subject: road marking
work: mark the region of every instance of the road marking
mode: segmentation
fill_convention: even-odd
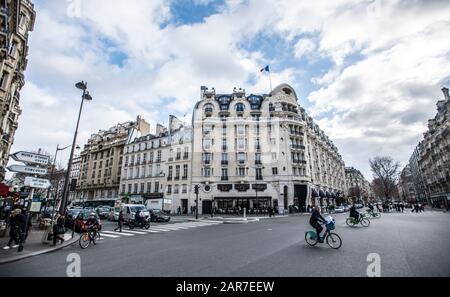
[[[138,234],[146,234],[146,233],[141,231],[127,230],[122,230],[123,233],[127,233]]]
[[[150,227],[149,231],[150,230],[154,230],[163,231],[173,231],[171,230],[165,229],[154,227]]]
[[[103,234],[103,232],[102,232],[100,240],[101,239],[103,238],[101,237],[106,237],[109,238],[107,237],[114,238],[118,238],[121,236],[108,234]]]
[[[146,230],[142,230],[143,232],[150,233],[158,233],[162,232],[158,230],[144,229]]]
[[[118,235],[133,236],[135,235],[133,234],[120,232],[110,231],[102,231],[102,233],[105,233]]]

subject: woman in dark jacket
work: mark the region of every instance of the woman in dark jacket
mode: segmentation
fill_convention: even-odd
[[[59,240],[60,240],[61,244],[64,242],[64,238],[59,235],[66,233],[64,231],[64,216],[60,215],[57,220],[55,225],[53,227],[53,245],[56,245],[56,241]]]

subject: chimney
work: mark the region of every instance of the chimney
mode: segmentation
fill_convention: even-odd
[[[443,86],[442,91],[444,95],[444,98],[448,101],[450,101],[449,90],[448,88],[444,87]]]

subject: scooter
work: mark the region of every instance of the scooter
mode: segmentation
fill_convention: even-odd
[[[128,226],[129,224],[129,229],[134,229],[135,227],[149,229],[150,227],[150,219],[148,218],[142,218],[139,222],[135,222],[135,220],[131,221],[130,219]]]

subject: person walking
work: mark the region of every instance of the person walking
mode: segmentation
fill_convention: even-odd
[[[18,242],[19,246],[18,248],[18,252],[22,252],[23,251],[23,247],[24,237],[26,231],[27,225],[27,217],[23,214],[21,209],[17,209],[16,212],[16,230],[18,233]]]
[[[16,216],[17,213],[15,209],[10,213],[9,222],[10,227],[9,234],[9,240],[7,244],[3,249],[6,250],[12,248],[17,248],[19,245],[19,241],[18,234],[19,236],[18,228],[18,224]],[[13,242],[14,242],[14,246],[11,246]]]
[[[404,211],[404,207],[405,207],[403,203],[401,203],[401,210],[402,214]]]
[[[119,230],[119,232],[122,232],[123,222],[124,221],[123,212],[124,211],[120,210],[118,218],[118,226],[113,230],[115,231]]]
[[[55,246],[58,239],[59,240],[62,245],[64,241],[64,238],[60,236],[64,234],[65,234],[64,223],[65,225],[65,220],[63,215],[58,215],[55,226],[54,224],[53,227],[53,246]]]

